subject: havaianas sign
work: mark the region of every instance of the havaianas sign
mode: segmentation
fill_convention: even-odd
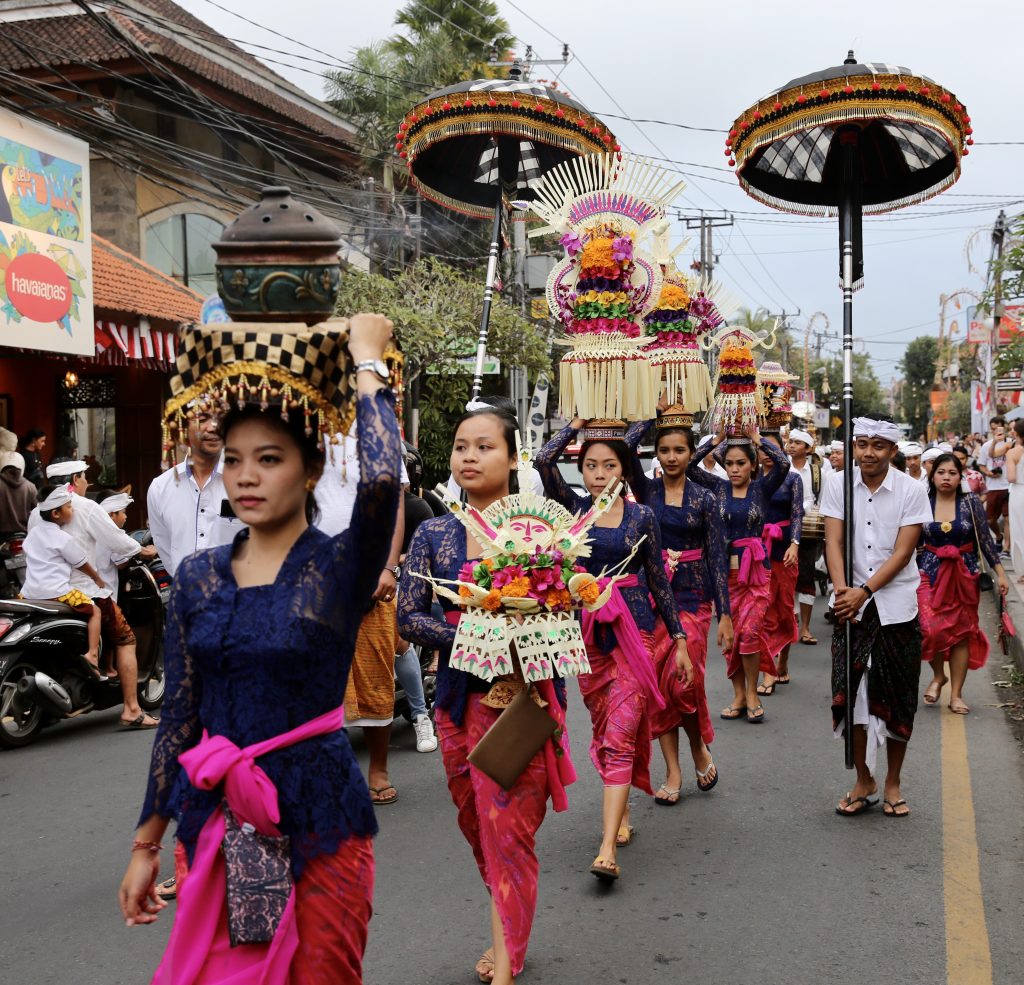
[[[92,356],[94,348],[88,144],[50,128],[0,109],[0,345]]]

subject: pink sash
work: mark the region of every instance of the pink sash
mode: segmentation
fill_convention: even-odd
[[[970,573],[965,561],[965,555],[974,551],[974,545],[969,543],[958,548],[954,545],[944,545],[940,547],[925,544],[925,549],[939,558],[942,562],[936,575],[932,589],[933,608],[940,609],[951,604],[977,608],[979,593],[977,576]]]
[[[774,541],[783,539],[783,529],[790,526],[791,521],[782,521],[777,523],[773,522],[765,523],[762,532],[762,539],[766,552],[771,552]]]
[[[179,891],[178,909],[165,954],[152,980],[152,985],[191,985],[199,980],[208,985],[287,985],[291,963],[299,942],[295,919],[295,894],[293,888],[275,938],[268,945],[244,945],[231,949],[231,966],[214,980],[201,975],[208,956],[214,947],[226,896],[224,862],[220,847],[226,830],[223,812],[219,806],[205,823],[199,836],[194,863]],[[280,819],[277,788],[255,761],[258,757],[316,736],[337,731],[344,725],[344,707],[339,707],[283,734],[242,749],[223,736],[209,736],[205,729],[200,743],[178,758],[195,787],[210,791],[223,782],[225,799],[240,822],[248,822],[265,835],[278,835],[277,823]],[[217,943],[217,950],[227,951],[227,941]]]
[[[700,548],[677,551],[667,548],[662,550],[662,555],[665,566],[666,574],[671,582],[677,569],[679,564],[693,562],[702,559],[704,550]]]
[[[731,541],[731,549],[745,548],[740,561],[738,576],[739,582],[744,585],[765,585],[768,580],[768,574],[763,566],[763,562],[767,556],[764,545],[761,539],[757,537],[749,537]]]
[[[596,623],[606,624],[612,629],[619,649],[623,652],[630,670],[644,689],[650,702],[660,710],[666,706],[660,689],[653,659],[646,646],[634,619],[620,592],[621,587],[637,587],[640,581],[636,575],[630,575],[616,583],[607,602],[595,612],[584,609],[582,615],[584,641],[588,647],[595,646]],[[607,586],[608,579],[599,579],[602,593]]]

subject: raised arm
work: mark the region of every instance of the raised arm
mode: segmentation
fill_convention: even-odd
[[[762,438],[760,442],[760,448],[773,460],[774,466],[769,473],[758,480],[761,484],[762,491],[767,499],[774,495],[782,485],[790,471],[791,465],[785,454],[772,442]]]
[[[455,636],[455,627],[442,620],[438,620],[432,613],[432,591],[430,583],[418,576],[431,573],[433,562],[433,550],[430,532],[433,525],[429,520],[416,529],[410,544],[403,573],[399,585],[397,613],[399,632],[403,639],[432,648],[443,648],[451,645]]]
[[[559,458],[574,439],[578,429],[571,423],[551,437],[535,458],[534,464],[541,477],[546,495],[571,511],[576,512],[584,505],[579,497],[564,479],[557,464]]]
[[[710,453],[716,453],[725,443],[724,439],[707,448],[701,454],[701,448],[698,448],[697,452],[693,457],[687,469],[687,479],[693,481],[704,488],[715,492],[729,485],[728,480],[706,470],[701,467],[704,458]]]
[[[668,630],[670,635],[684,633],[679,618],[677,604],[665,571],[662,555],[658,525],[650,509],[645,509],[642,529],[646,537],[640,548],[649,590]]]
[[[634,453],[638,448],[654,420],[645,420],[631,423],[628,427],[624,436],[624,440],[626,444]]]

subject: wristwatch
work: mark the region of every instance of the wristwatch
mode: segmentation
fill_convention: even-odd
[[[685,632],[677,633],[672,634],[672,639],[676,641],[681,640],[686,640],[687,636]]]
[[[387,569],[392,573],[395,578],[396,582],[400,580],[402,573],[402,565],[399,563]]]
[[[375,360],[365,360],[358,362],[355,366],[355,372],[369,371],[375,373],[379,379],[386,383],[390,381],[390,373],[387,364],[380,358]]]
[[[859,586],[859,589],[865,591],[867,594],[869,599],[873,597],[874,592],[865,582]]]

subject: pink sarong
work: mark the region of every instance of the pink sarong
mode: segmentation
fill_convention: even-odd
[[[218,807],[203,826],[188,877],[179,888],[176,918],[164,956],[152,980],[152,985],[291,985],[290,970],[299,942],[295,911],[296,895],[293,889],[274,939],[266,944],[250,944],[231,948],[227,939],[225,869],[221,846],[225,831],[224,812]],[[254,760],[263,755],[342,728],[345,709],[337,708],[283,734],[241,749],[224,736],[211,736],[205,731],[200,742],[178,758],[194,786],[210,791],[223,783],[225,799],[240,822],[248,822],[263,834],[277,836],[280,817],[276,786]]]
[[[448,787],[458,813],[458,825],[470,845],[483,880],[497,909],[514,976],[522,972],[536,908],[539,866],[535,848],[535,837],[545,816],[547,798],[551,795],[555,811],[566,810],[565,787],[575,781],[562,710],[550,680],[537,687],[562,729],[537,755],[508,792],[468,762],[468,755],[502,712],[481,704],[482,694],[468,694],[463,725],[456,725],[444,709],[436,709],[436,722]]]
[[[650,710],[664,708],[665,701],[660,691],[653,658],[654,634],[640,631],[618,588],[638,585],[638,578],[634,575],[619,582],[606,605],[592,613],[584,610],[582,618],[583,631],[592,672],[578,678],[581,694],[591,716],[593,733],[590,749],[591,760],[606,786],[632,785],[646,793],[652,794],[649,769],[651,747]],[[616,644],[609,652],[596,644],[597,626],[601,624],[608,626],[614,634]]]
[[[681,727],[683,715],[697,715],[703,741],[710,746],[715,734],[708,706],[705,688],[705,679],[708,635],[712,619],[712,604],[704,601],[695,613],[680,610],[679,617],[687,634],[687,651],[694,668],[693,682],[688,686],[679,681],[675,665],[675,643],[661,619],[657,619],[654,637],[654,657],[665,707],[651,712],[651,730],[654,738]]]
[[[798,626],[795,614],[795,601],[798,565],[788,567],[781,561],[772,560],[771,565],[771,574],[769,586],[769,598],[764,620],[764,630],[765,650],[762,656],[761,667],[762,672],[777,676],[776,658],[785,647],[796,642],[798,638]]]
[[[758,652],[763,666],[767,650],[764,637],[765,615],[769,599],[769,586],[766,578],[760,583],[742,583],[740,573],[732,569],[729,576],[729,599],[734,628],[734,639],[733,646],[727,657],[727,675],[730,679],[743,672],[741,654]],[[763,572],[761,565],[756,566]]]
[[[966,643],[968,647],[968,669],[979,669],[986,664],[990,650],[989,640],[980,628],[978,619],[979,591],[977,574],[970,574],[962,555],[974,549],[972,543],[958,549],[952,545],[935,548],[929,545],[924,548],[940,557],[941,563],[933,586],[926,574],[922,571],[918,592],[919,619],[922,636],[922,660],[929,662],[952,651],[959,644]]]

